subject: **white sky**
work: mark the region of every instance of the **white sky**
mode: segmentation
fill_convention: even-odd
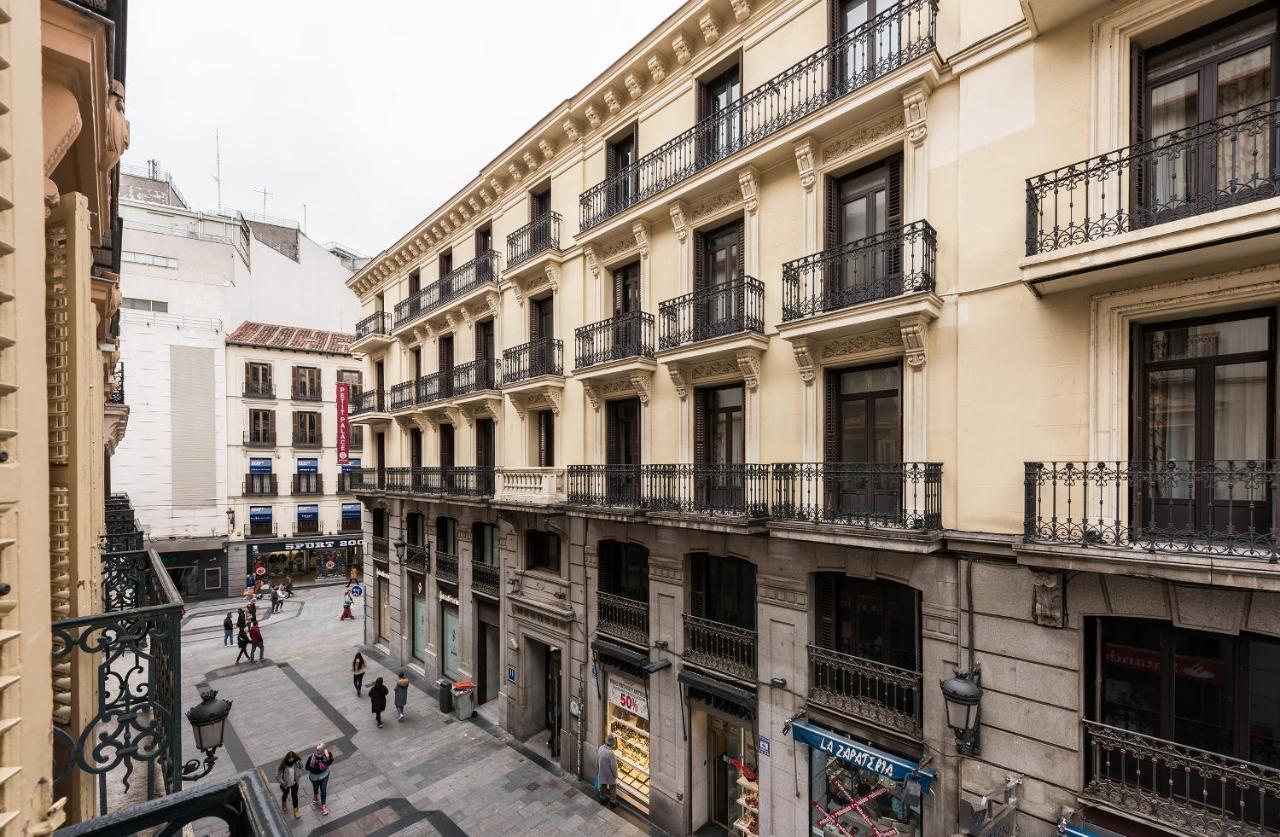
[[[215,209],[215,128],[221,136],[222,206],[261,213],[263,186],[269,191],[266,213],[301,220],[305,202],[308,236],[320,242],[335,240],[372,255],[389,245],[472,178],[478,170],[546,114],[585,85],[677,8],[680,0],[446,0],[223,0],[130,0],[126,112],[131,123],[131,145],[124,162],[139,165],[157,158],[195,209]]]

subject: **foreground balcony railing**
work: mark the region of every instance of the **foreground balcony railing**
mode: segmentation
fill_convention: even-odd
[[[772,466],[773,497],[772,516],[774,520],[873,528],[932,531],[941,529],[942,464],[938,463],[779,463]]]
[[[389,541],[387,537],[379,536],[373,536],[371,539],[371,551],[374,556],[386,560],[389,555]]]
[[[920,220],[896,229],[807,256],[783,265],[782,321],[789,321],[850,307],[859,304],[918,292],[934,290],[936,271],[936,232],[926,221]]]
[[[385,390],[378,389],[356,392],[351,395],[349,409],[352,416],[376,412],[386,412],[386,394]]]
[[[366,492],[376,490],[382,487],[383,482],[380,478],[378,469],[365,467],[351,470],[346,472],[347,482],[350,492]]]
[[[355,336],[357,341],[373,335],[389,335],[392,327],[392,320],[390,312],[378,311],[358,321],[355,327]]]
[[[416,405],[424,405],[447,399],[452,396],[452,369],[417,377],[414,383],[414,400]]]
[[[273,474],[250,473],[245,475],[243,490],[245,496],[275,496],[278,492],[278,477]]]
[[[473,591],[496,598],[500,597],[500,568],[482,561],[472,560],[471,564],[472,570],[471,582]]]
[[[497,282],[499,257],[495,251],[490,250],[465,263],[430,285],[395,305],[394,327],[398,328],[474,289],[484,284]]]
[[[553,338],[541,338],[512,348],[506,349],[503,356],[503,382],[504,386],[543,376],[558,376],[563,374],[563,341]]]
[[[404,563],[407,567],[417,570],[425,574],[431,572],[430,550],[428,546],[409,544],[406,548]]]
[[[729,517],[764,518],[768,512],[769,466],[756,464],[659,464],[655,465],[569,465],[567,499],[568,505],[636,511],[683,513]]]
[[[809,701],[853,717],[862,719],[918,739],[922,736],[921,673],[811,645],[808,649],[809,671]]]
[[[739,679],[754,682],[756,678],[757,660],[757,631],[719,622],[685,613],[684,618],[684,660],[689,663]]]
[[[649,603],[601,591],[596,593],[597,603],[597,622],[599,631],[646,648],[649,644]]]
[[[1277,561],[1277,462],[1273,460],[1242,461],[1204,460],[1157,462],[1028,462],[1025,467],[1024,541],[1092,547],[1130,548],[1149,552],[1192,553],[1262,558]]]
[[[389,467],[384,469],[383,476],[383,488],[387,491],[409,493],[412,489],[413,468],[405,467]]]
[[[452,371],[452,393],[455,397],[488,390],[494,390],[498,388],[500,380],[498,361],[494,359],[479,359],[455,367]]]
[[[125,404],[125,395],[124,384],[125,378],[123,361],[119,361],[115,366],[112,377],[112,387],[107,399],[107,404],[112,404],[121,405]]]
[[[1085,799],[1119,808],[1127,815],[1136,816],[1173,829],[1176,833],[1212,837],[1223,835],[1280,835],[1280,770],[1091,721],[1085,720],[1086,783],[1080,796]]]
[[[745,331],[763,333],[764,285],[757,278],[747,276],[740,280],[709,286],[673,299],[661,302],[659,308],[659,350],[666,350]]]
[[[390,467],[382,469],[364,468],[349,472],[352,490],[358,492],[373,491],[377,490],[409,494],[479,498],[492,497],[495,485],[494,468],[483,466],[455,466],[451,467]]]
[[[654,315],[641,311],[634,311],[576,329],[576,368],[581,369],[602,363],[634,357],[652,358],[654,354]]]
[[[507,269],[509,270],[543,252],[559,250],[561,216],[552,210],[535,218],[531,222],[509,234],[507,238]]]
[[[324,493],[324,486],[323,475],[318,473],[300,473],[292,476],[292,495],[320,495]]]
[[[393,385],[390,392],[390,408],[392,412],[398,412],[411,408],[415,402],[414,391],[415,381],[408,381]]]
[[[270,382],[256,381],[246,381],[244,387],[243,392],[244,398],[261,399],[275,399],[274,385]]]
[[[459,561],[457,556],[448,554],[437,550],[435,554],[436,572],[437,580],[458,584],[458,579]]]
[[[642,508],[642,476],[644,465],[570,465],[567,469],[567,483],[566,502],[572,506],[627,510],[636,510]]]
[[[936,0],[907,0],[886,10],[743,96],[725,109],[702,120],[689,129],[580,195],[580,229],[585,231],[637,203],[677,185],[703,169],[783,129],[849,93],[933,50],[935,39]]]
[[[1277,196],[1280,179],[1280,160],[1277,156],[1277,131],[1280,127],[1280,99],[1275,99],[1029,178],[1026,182],[1026,254],[1034,255]]]

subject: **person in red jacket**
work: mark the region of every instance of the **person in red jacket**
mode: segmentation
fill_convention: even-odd
[[[257,622],[255,620],[249,629],[249,636],[251,645],[250,658],[251,663],[255,658],[255,654],[260,654],[265,661],[264,639]]]

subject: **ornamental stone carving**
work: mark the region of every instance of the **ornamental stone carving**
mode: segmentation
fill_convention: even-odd
[[[583,391],[594,411],[598,412],[600,408],[601,398],[592,381],[584,380],[582,384]]]
[[[600,252],[600,258],[606,264],[623,255],[628,254],[635,250],[637,243],[633,233],[632,237],[623,237],[611,242],[605,244]]]
[[[559,285],[560,271],[559,266],[553,263],[547,263],[544,268],[546,280],[546,285],[550,287],[553,292],[558,292]]]
[[[746,388],[753,391],[758,388],[761,365],[761,353],[757,350],[739,350],[736,354],[736,360],[743,377]]]
[[[793,148],[802,187],[806,192],[812,190],[816,183],[816,143],[811,136],[807,136],[794,144]]]
[[[677,33],[671,43],[672,48],[676,56],[679,65],[686,65],[691,59],[691,50],[688,42],[683,33]]]
[[[905,317],[900,320],[901,339],[904,346],[907,363],[912,369],[922,369],[927,359],[927,331],[928,321],[922,316],[917,315],[910,317]]]
[[[631,386],[633,387],[640,402],[645,405],[649,403],[652,385],[652,373],[641,371],[633,371],[629,377]]]
[[[927,113],[928,91],[922,86],[916,86],[903,94],[904,114],[905,125],[908,131],[908,139],[912,145],[918,147],[925,139],[927,135]]]
[[[666,68],[658,55],[654,54],[649,57],[647,61],[647,65],[654,83],[655,84],[660,84],[665,80],[666,74]]]
[[[481,200],[486,207],[490,206],[493,201],[493,196],[489,189],[482,187],[479,192]]]
[[[793,353],[798,367],[801,380],[807,385],[813,384],[816,379],[816,367],[812,343],[802,340],[793,344]]]
[[[624,84],[628,92],[632,99],[639,99],[643,93],[643,86],[635,73],[627,73],[624,77]]]
[[[632,227],[635,243],[642,257],[647,257],[649,253],[649,242],[650,226],[648,222],[644,221],[636,221]]]
[[[827,164],[851,155],[864,148],[904,128],[904,114],[900,111],[896,111],[883,119],[860,128],[851,133],[828,144],[823,149],[823,163]]]
[[[758,208],[758,198],[759,176],[758,170],[751,166],[747,166],[738,172],[739,185],[742,198],[745,203],[745,208],[748,213],[754,214]]]
[[[1038,625],[1057,628],[1067,627],[1067,613],[1065,605],[1065,582],[1064,573],[1060,571],[1033,570],[1033,619]]]
[[[720,34],[718,22],[711,11],[707,11],[700,16],[699,21],[699,26],[702,31],[705,43],[710,46],[716,43],[720,39]]]
[[[744,22],[749,17],[751,12],[749,0],[731,0],[735,20],[740,23]]]
[[[499,197],[504,193],[504,185],[500,179],[496,177],[491,177],[489,183],[493,190],[495,195]]]
[[[687,205],[682,201],[677,201],[670,205],[669,210],[676,236],[679,242],[683,243],[686,239],[688,231],[686,220],[689,214]]]
[[[572,119],[566,119],[562,124],[562,128],[570,142],[576,142],[580,139],[580,134],[578,126]]]
[[[531,151],[527,150],[523,152],[522,157],[528,169],[529,173],[533,173],[539,167],[539,162],[535,156]]]
[[[583,247],[584,254],[586,257],[588,267],[594,277],[598,279],[600,270],[600,265],[596,250],[594,245],[588,244]]]
[[[601,124],[601,118],[594,105],[588,105],[585,109],[585,113],[590,129],[594,130],[599,128]]]
[[[523,174],[515,163],[508,164],[508,171],[512,179],[512,184],[517,184],[521,182],[523,178]]]
[[[737,206],[743,199],[741,185],[739,187],[719,193],[699,203],[693,205],[691,212],[692,220],[696,221]]]
[[[107,172],[114,167],[130,143],[130,124],[125,115],[125,87],[120,81],[113,80],[110,85],[107,103],[103,147],[99,162],[100,171]]]
[[[468,200],[468,204],[474,214],[480,214],[483,210],[479,200],[475,197],[470,197]]]
[[[861,354],[898,347],[902,345],[902,336],[899,328],[888,328],[876,331],[830,341],[823,347],[822,360],[826,360]]]
[[[735,359],[720,359],[692,366],[689,376],[694,383],[704,382],[708,379],[721,378],[728,376],[736,376],[740,374],[740,369]]]
[[[556,152],[555,147],[546,139],[544,138],[539,140],[538,145],[539,149],[543,155],[545,161],[550,161],[554,156]]]
[[[623,108],[615,92],[611,89],[606,89],[603,94],[606,105],[611,114],[617,114]]]
[[[683,367],[678,364],[668,364],[667,369],[678,396],[682,400],[686,399],[688,392],[688,386]]]
[[[462,226],[462,220],[456,211],[451,211],[448,217],[453,229]]]

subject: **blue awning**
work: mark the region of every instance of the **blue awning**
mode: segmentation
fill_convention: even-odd
[[[795,740],[826,753],[850,766],[900,782],[911,780],[919,781],[921,795],[928,795],[936,772],[930,769],[921,770],[916,763],[904,758],[886,753],[869,745],[857,742],[811,723],[797,720],[791,724],[791,733]]]
[[[1059,823],[1058,828],[1058,834],[1070,837],[1098,837],[1094,833],[1086,828],[1068,823],[1064,820]]]

